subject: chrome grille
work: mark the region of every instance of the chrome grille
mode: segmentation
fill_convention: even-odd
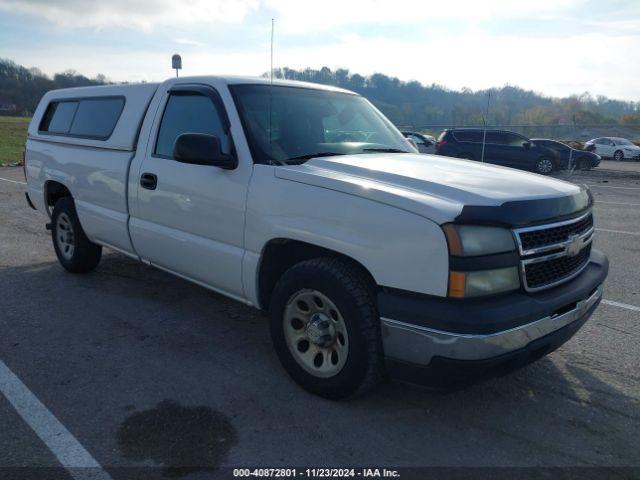
[[[525,265],[525,277],[529,288],[537,288],[560,281],[571,276],[578,270],[588,262],[591,250],[591,245],[587,245],[576,255],[572,257],[567,256],[563,256]]]
[[[567,241],[570,236],[584,233],[593,227],[593,219],[592,214],[589,214],[574,223],[568,223],[554,227],[524,231],[520,233],[520,240],[524,251],[555,244]]]
[[[536,291],[552,287],[568,280],[579,274],[586,266],[589,260],[594,231],[592,214],[588,213],[575,219],[544,225],[523,228],[514,230],[521,258],[521,272],[524,286],[527,291]]]

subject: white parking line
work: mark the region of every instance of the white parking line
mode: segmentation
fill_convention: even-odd
[[[77,480],[111,480],[110,476],[75,438],[20,380],[6,365],[1,359],[0,362],[0,391],[13,406],[20,416],[33,430],[36,434],[56,457],[63,467]]]
[[[636,306],[608,300],[602,300],[602,303],[605,304],[622,308],[634,311],[640,312],[640,307]]]
[[[598,231],[612,233],[625,234],[629,235],[640,236],[640,232],[635,232],[625,231],[615,230],[609,229],[597,228],[594,230]]]
[[[0,177],[0,180],[12,183],[26,185],[28,184],[25,182],[17,181],[4,178]]]
[[[611,202],[596,200],[596,205],[601,204],[615,205],[632,206],[640,206],[640,203],[633,203],[615,202]]]
[[[640,190],[640,187],[626,187],[614,186],[604,185],[592,184],[588,184],[589,187],[597,187],[606,188],[621,189]]]

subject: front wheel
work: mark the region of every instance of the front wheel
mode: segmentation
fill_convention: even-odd
[[[619,161],[623,161],[624,159],[624,153],[620,150],[618,150],[614,152],[613,158],[614,160]]]
[[[553,161],[548,158],[544,157],[539,159],[535,166],[535,170],[537,174],[547,175],[553,172],[554,168]]]
[[[270,307],[270,330],[275,349],[284,368],[297,383],[308,391],[329,399],[339,399],[357,395],[373,388],[382,379],[383,361],[379,316],[377,312],[375,287],[369,277],[358,266],[338,258],[326,257],[304,261],[291,267],[278,282],[274,290]]]
[[[55,251],[61,265],[67,270],[74,273],[85,273],[94,269],[101,259],[102,247],[90,241],[86,236],[77,216],[74,202],[71,197],[64,197],[57,201],[52,212],[52,238]]]

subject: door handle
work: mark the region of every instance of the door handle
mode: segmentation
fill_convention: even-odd
[[[140,178],[140,183],[141,187],[151,190],[155,190],[157,186],[157,177],[155,174],[147,173],[143,173]]]

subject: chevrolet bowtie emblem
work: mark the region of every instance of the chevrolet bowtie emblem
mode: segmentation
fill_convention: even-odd
[[[569,242],[565,249],[567,256],[572,257],[578,254],[582,249],[584,245],[584,240],[578,235],[574,235],[569,237],[568,242]]]

